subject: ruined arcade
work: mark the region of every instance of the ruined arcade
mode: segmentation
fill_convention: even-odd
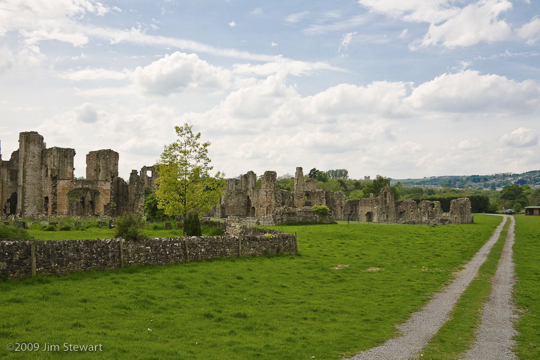
[[[118,176],[119,154],[111,149],[92,151],[86,155],[86,179],[78,179],[74,178],[74,157],[76,153],[74,149],[57,147],[47,148],[43,137],[35,131],[19,133],[19,149],[12,153],[10,160],[5,161],[0,157],[0,203],[3,217],[17,216],[21,217],[78,216],[115,216],[127,212],[143,213],[144,189],[152,189],[158,175],[153,166],[142,168],[140,175],[133,169],[128,183]]]

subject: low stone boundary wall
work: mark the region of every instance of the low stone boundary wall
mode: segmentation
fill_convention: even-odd
[[[13,279],[39,274],[53,275],[63,275],[78,271],[115,269],[127,265],[146,265],[167,264],[180,262],[199,261],[220,258],[247,256],[258,256],[277,253],[294,254],[298,253],[296,235],[287,233],[258,229],[265,234],[240,234],[239,236],[158,238],[146,239],[140,241],[116,239],[76,240],[50,241],[0,241],[0,275],[6,276]]]

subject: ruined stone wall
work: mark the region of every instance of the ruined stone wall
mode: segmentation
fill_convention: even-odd
[[[86,157],[86,179],[88,180],[111,181],[113,178],[118,177],[118,168],[119,154],[113,150],[108,149],[89,152]]]
[[[326,190],[325,193],[325,198],[326,206],[329,208],[332,218],[336,220],[340,220],[344,219],[345,195],[340,191],[335,192]]]
[[[244,256],[259,256],[271,253],[297,254],[297,244],[295,235],[268,230],[272,237],[249,232],[243,233],[239,236],[209,237],[168,238],[143,239],[139,241],[123,240],[123,254],[124,264],[137,265],[150,265],[174,263],[190,261],[200,261],[218,258]],[[120,253],[120,239],[98,239],[96,240],[34,241],[35,247],[36,273],[47,275],[62,275],[79,271],[115,269],[121,266]],[[0,273],[14,279],[32,275],[32,241],[1,241],[0,246]]]
[[[458,224],[467,223],[471,223],[474,221],[473,217],[471,213],[471,201],[467,198],[460,198],[451,201],[449,215],[448,214],[449,219],[449,223]]]
[[[365,222],[410,224],[463,223],[469,223],[473,221],[469,199],[459,199],[454,202],[453,209],[449,215],[444,215],[439,202],[422,201],[418,206],[414,200],[396,201],[394,194],[389,187],[384,188],[377,197],[370,193],[370,198],[354,199],[345,199],[345,195],[341,191],[335,192],[318,189],[316,182],[312,179],[304,180],[302,168],[297,167],[294,182],[294,192],[289,192],[277,188],[276,183],[277,173],[269,171],[264,173],[261,189],[256,188],[255,184],[256,175],[252,172],[242,176],[238,181],[230,178],[227,182],[227,189],[221,200],[220,205],[215,207],[211,215],[226,218],[230,216],[234,217],[236,222],[248,224],[269,225],[284,223],[303,222],[321,223],[321,221],[310,207],[317,205],[327,205],[330,211],[330,216],[325,221],[347,220]]]
[[[9,161],[0,161],[0,212],[4,215],[12,215],[16,214],[18,198],[18,181],[19,159],[19,151],[13,152]]]
[[[10,161],[0,161],[0,210],[4,216],[19,215],[26,217],[78,215],[83,216],[101,215],[110,216],[120,215],[128,211],[142,214],[144,202],[144,190],[148,188],[153,189],[158,174],[153,166],[142,168],[140,177],[136,174],[135,186],[131,187],[122,179],[118,177],[118,153],[112,150],[91,151],[87,156],[86,180],[74,180],[74,149],[54,147],[47,149],[42,136],[35,132],[22,132],[19,138],[19,150],[13,152]]]
[[[75,149],[53,147],[49,149],[45,149],[43,153],[43,161],[42,174],[43,184],[42,193],[44,205],[43,208],[43,214],[47,216],[56,216],[64,213],[58,211],[58,183],[63,181],[63,185],[72,183],[74,176],[74,161]],[[61,210],[65,209],[65,201],[61,201]]]

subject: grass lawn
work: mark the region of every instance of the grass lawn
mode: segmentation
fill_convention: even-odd
[[[101,239],[115,238],[115,229],[109,229],[106,227],[90,227],[79,230],[74,229],[67,231],[62,231],[58,230],[54,231],[46,231],[42,230],[43,226],[33,226],[28,231],[31,237],[32,237],[36,240],[78,240]],[[148,224],[145,228],[145,232],[148,237],[159,237],[163,238],[168,237],[179,237],[184,235],[182,229],[173,228],[170,230],[164,230],[164,223],[158,223],[156,224]],[[212,232],[216,230],[203,225],[202,230],[203,236],[213,236],[218,234]]]
[[[79,273],[63,277],[40,277],[0,283],[0,358],[54,358],[70,356],[63,352],[14,353],[6,350],[7,343],[27,342],[45,344],[103,344],[99,358],[169,359],[334,359],[379,345],[397,333],[394,324],[404,321],[452,278],[452,273],[472,257],[487,240],[501,221],[500,217],[476,215],[475,224],[437,226],[368,224],[295,226],[273,227],[289,232],[297,232],[300,255],[217,260],[207,262],[158,266],[135,266],[113,271]],[[95,358],[97,354],[79,352],[77,359]]]
[[[515,350],[520,359],[540,359],[540,216],[515,216],[516,226],[515,232],[516,237],[513,249],[517,282],[514,288],[514,299],[520,312],[520,317],[515,329],[520,333],[515,339],[517,343]]]

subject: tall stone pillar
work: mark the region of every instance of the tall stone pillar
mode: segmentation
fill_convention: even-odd
[[[36,132],[21,132],[19,139],[19,160],[18,183],[18,189],[17,214],[21,214],[26,217],[35,217],[43,212],[42,185],[42,167],[43,153],[45,146],[43,137]]]

